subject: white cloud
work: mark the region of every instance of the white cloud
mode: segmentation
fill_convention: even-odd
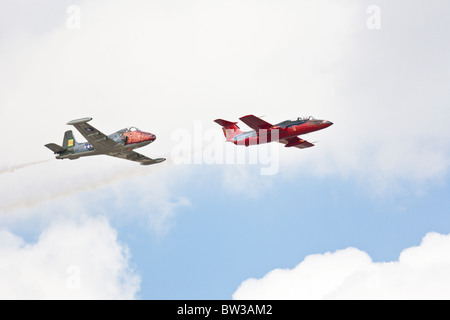
[[[219,128],[212,120],[219,117],[235,121],[244,114],[266,115],[270,123],[302,115],[310,115],[331,120],[336,125],[304,138],[321,141],[313,150],[289,150],[279,145],[281,165],[292,170],[296,168],[315,174],[337,175],[354,178],[376,190],[383,191],[414,183],[438,179],[447,173],[450,160],[450,145],[444,140],[450,133],[447,125],[449,96],[441,83],[447,83],[449,66],[444,43],[429,38],[425,32],[417,35],[427,43],[427,50],[416,51],[416,41],[401,39],[403,29],[389,29],[388,8],[382,8],[383,28],[377,32],[366,29],[366,8],[351,2],[315,1],[260,2],[254,1],[194,1],[180,4],[176,8],[171,3],[103,1],[78,3],[81,13],[81,29],[71,30],[66,27],[67,10],[59,10],[54,14],[62,14],[51,27],[41,28],[39,33],[28,32],[11,22],[11,30],[0,41],[0,82],[4,88],[0,94],[0,116],[7,120],[0,129],[3,137],[15,137],[2,140],[1,168],[14,168],[23,163],[51,159],[53,155],[43,145],[49,142],[59,143],[70,119],[86,116],[94,117],[92,124],[107,134],[131,124],[157,134],[157,141],[140,152],[153,157],[169,156],[177,143],[171,140],[173,130],[184,128],[191,130],[194,121],[202,121],[204,129]],[[49,181],[45,185],[54,184],[53,164],[26,171],[38,181]],[[71,163],[65,170],[82,171],[90,164],[103,173],[99,163],[89,159],[84,165]],[[399,24],[408,25],[410,18],[396,5],[392,18]],[[429,9],[427,20],[440,15],[437,9]],[[20,11],[10,7],[3,15],[21,15]],[[40,20],[37,11],[30,29]],[[121,174],[114,163],[109,169]],[[421,81],[411,74],[427,76]],[[425,61],[434,61],[432,70]]]
[[[77,210],[87,211],[93,214],[100,212],[109,218],[117,221],[137,219],[140,224],[160,235],[164,235],[174,223],[177,210],[184,207],[190,206],[190,200],[186,197],[177,193],[174,189],[177,185],[186,183],[187,179],[192,179],[189,167],[176,167],[172,168],[169,162],[156,166],[147,167],[106,157],[97,159],[83,159],[79,162],[72,162],[58,161],[38,164],[41,168],[23,167],[4,170],[0,184],[0,192],[4,195],[0,200],[0,222],[5,226],[15,227],[32,222],[45,224],[61,214],[65,217],[72,217],[77,215]],[[53,172],[44,179],[28,179],[32,174],[41,175],[37,170]],[[71,210],[67,210],[62,213],[58,213],[60,206],[70,206]],[[91,166],[86,166],[86,160],[91,160]]]
[[[0,205],[0,211],[6,212],[22,207],[31,207],[48,200],[103,186],[130,176],[144,175],[170,163],[144,168],[132,163],[124,164],[122,160],[104,158],[57,161],[43,145],[49,142],[61,143],[64,130],[74,129],[64,124],[69,120],[84,116],[94,116],[93,125],[108,134],[128,125],[134,125],[156,134],[158,138],[154,144],[138,152],[154,157],[170,157],[172,148],[178,143],[171,140],[172,130],[180,128],[191,129],[194,121],[201,121],[221,132],[212,120],[220,116],[233,118],[243,112],[268,112],[272,107],[272,103],[260,103],[261,87],[272,87],[271,77],[281,66],[265,69],[266,64],[272,65],[278,55],[291,50],[292,41],[302,36],[304,45],[313,49],[303,51],[299,57],[311,57],[321,49],[307,27],[316,20],[302,10],[309,8],[321,19],[337,21],[329,11],[320,16],[322,5],[311,7],[294,4],[295,14],[288,7],[267,3],[253,7],[257,3],[195,1],[176,8],[169,4],[158,4],[138,1],[125,5],[121,2],[85,2],[79,4],[81,12],[81,29],[69,30],[65,25],[66,10],[59,11],[61,24],[33,34],[34,21],[30,26],[30,32],[26,32],[26,23],[20,29],[12,22],[10,32],[0,41],[0,83],[5,86],[0,95],[0,116],[7,120],[0,128],[3,137],[15,137],[2,140],[0,191],[3,195]],[[23,163],[35,163],[45,159],[53,159],[47,163],[24,167]],[[19,9],[9,8],[7,15],[22,15]],[[335,37],[327,36],[333,42],[328,46],[337,46]],[[323,27],[317,31],[324,36],[327,31]],[[301,72],[303,81],[312,78]],[[75,136],[81,140],[80,135],[74,130]],[[273,92],[272,101],[279,93]]]
[[[436,233],[428,233],[423,239],[420,245],[403,250],[396,262],[373,262],[368,254],[355,248],[349,248],[331,253],[309,255],[293,269],[276,269],[270,272],[260,279],[246,279],[233,294],[233,299],[450,299],[450,293],[450,236]]]
[[[104,218],[91,218],[83,217],[76,220],[61,219],[53,223],[39,235],[39,239],[35,242],[28,242],[7,230],[0,230],[0,293],[1,299],[135,299],[140,286],[140,279],[130,265],[130,257],[127,248],[118,242],[116,233]]]
[[[162,168],[157,169],[150,175],[137,175],[133,177],[124,178],[120,181],[109,185],[101,190],[102,200],[110,203],[116,211],[115,218],[119,215],[122,216],[126,211],[126,220],[139,219],[140,223],[153,231],[158,235],[164,235],[170,228],[174,222],[177,209],[191,206],[190,200],[184,196],[180,196],[173,190],[179,184],[185,184],[187,175],[191,180],[193,177],[189,171],[182,167],[177,167],[169,171]],[[89,196],[90,199],[98,197],[99,193],[94,193]]]
[[[106,157],[57,162],[43,144],[61,141],[68,120],[92,115],[94,125],[107,134],[126,126],[135,125],[158,136],[157,142],[139,151],[152,157],[169,157],[176,142],[171,140],[173,130],[192,127],[194,121],[201,121],[205,128],[221,129],[211,121],[219,117],[234,121],[244,114],[266,115],[266,121],[275,122],[298,116],[311,115],[333,121],[334,126],[304,138],[320,141],[317,147],[307,150],[280,148],[280,163],[289,175],[307,173],[355,178],[372,190],[389,191],[406,181],[405,185],[438,179],[447,174],[450,161],[449,127],[447,123],[450,99],[446,85],[449,81],[448,42],[438,40],[447,38],[448,20],[440,5],[428,8],[406,1],[381,7],[382,27],[378,32],[366,29],[366,7],[350,1],[264,1],[191,1],[187,2],[109,1],[78,1],[81,12],[81,29],[71,30],[66,27],[67,12],[52,5],[34,7],[25,14],[21,7],[7,5],[0,11],[2,30],[0,34],[0,117],[5,120],[0,127],[2,152],[0,156],[0,213],[9,212],[84,191],[112,185],[125,203],[133,192],[121,192],[118,182],[130,182],[130,177],[150,177],[149,173],[170,166],[170,162],[149,168]],[[141,206],[151,205],[160,213],[145,211],[156,228],[164,229],[175,209],[188,203],[184,197],[174,199],[166,184],[151,197],[144,191],[162,187],[160,181],[149,178],[147,183],[139,183]],[[263,183],[255,185],[251,175],[238,171],[224,179],[233,187],[238,177],[244,180],[236,191],[251,187],[256,193],[267,186]],[[43,23],[45,15],[52,16],[51,23]],[[47,159],[53,161],[26,166]],[[418,41],[426,44],[417,49]]]

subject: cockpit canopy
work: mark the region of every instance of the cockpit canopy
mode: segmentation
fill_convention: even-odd
[[[140,131],[139,129],[133,126],[127,128],[126,127],[125,132],[129,132]]]
[[[128,127],[120,130],[118,132],[120,135],[121,136],[127,133],[133,132],[140,131],[137,127],[131,126],[132,127]]]
[[[311,116],[307,117],[299,117],[295,120],[291,120],[294,121],[304,120],[303,121],[313,120],[315,119]]]
[[[137,127],[132,126],[130,127],[129,127],[119,130],[120,132],[125,133],[129,132],[140,131]]]
[[[283,128],[289,127],[295,125],[299,125],[306,122],[310,120],[314,120],[315,119],[311,116],[307,117],[298,117],[297,119],[291,120],[287,120],[274,125]]]

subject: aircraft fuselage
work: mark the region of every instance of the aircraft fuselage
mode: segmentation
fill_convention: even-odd
[[[118,153],[128,151],[148,145],[156,139],[155,135],[150,133],[138,130],[134,131],[128,131],[124,129],[107,136],[111,139],[116,142],[117,142],[117,146],[112,149],[109,149],[107,153]],[[74,143],[72,152],[63,153],[55,157],[58,159],[77,159],[80,157],[96,155],[102,154],[106,154],[106,152],[100,152],[93,147],[89,142],[82,143]]]
[[[304,120],[299,119],[292,121],[285,121],[275,125],[267,129],[257,130],[259,131],[254,130],[242,133],[237,135],[232,138],[232,142],[237,145],[244,145],[246,146],[259,144],[272,142],[290,138],[316,131],[329,127],[333,123],[326,120],[318,120],[314,119]]]

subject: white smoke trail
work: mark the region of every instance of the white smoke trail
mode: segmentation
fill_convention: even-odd
[[[74,181],[72,185],[56,188],[48,188],[42,191],[40,187],[23,190],[23,196],[14,198],[6,199],[4,203],[0,203],[0,212],[8,212],[22,208],[33,208],[45,202],[55,200],[59,198],[66,197],[82,192],[96,189],[121,181],[119,180],[127,179],[150,174],[158,170],[163,170],[163,167],[171,166],[171,162],[170,161],[165,165],[155,165],[151,167],[147,167],[137,166],[131,169],[125,169],[112,172],[105,176],[103,176],[99,179],[89,179],[81,181]],[[9,173],[24,167],[48,161],[47,159],[46,161],[35,162],[24,165],[11,167],[2,171],[2,172]]]
[[[0,174],[12,173],[15,171],[28,167],[40,164],[51,161],[49,158],[48,160],[44,160],[32,162],[25,163],[17,165],[11,166],[5,168],[1,168],[0,170]]]

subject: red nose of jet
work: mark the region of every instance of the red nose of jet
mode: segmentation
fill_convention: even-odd
[[[148,140],[153,142],[156,138],[156,136],[154,134],[150,133],[146,133],[146,136]]]
[[[331,126],[333,123],[329,121],[325,120],[323,120],[322,123],[325,128]]]
[[[139,132],[141,139],[141,141],[149,141],[153,142],[156,138],[156,136],[154,134],[146,132],[141,131]]]

